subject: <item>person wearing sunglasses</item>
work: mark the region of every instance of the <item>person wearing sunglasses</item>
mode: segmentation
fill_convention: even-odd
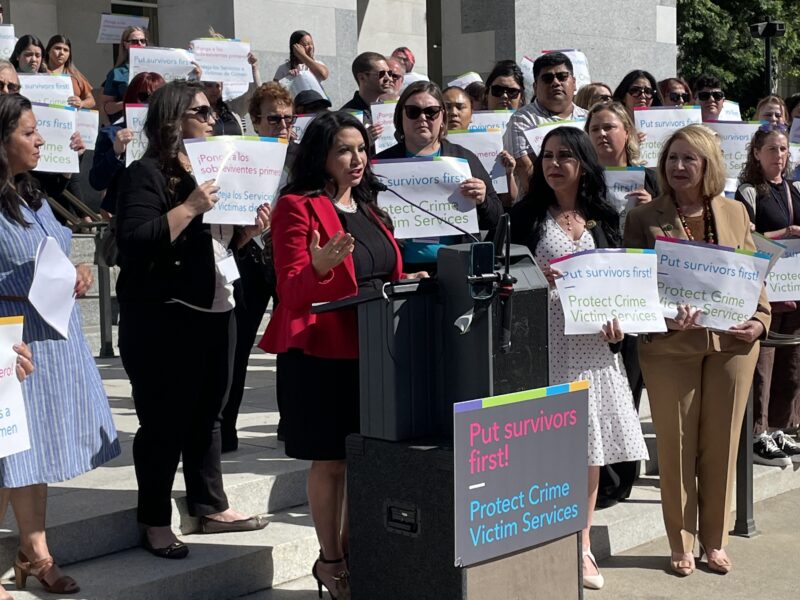
[[[518,65],[513,60],[503,60],[496,63],[493,69],[486,78],[484,104],[487,110],[515,110],[525,104],[524,79],[522,72]]]
[[[100,107],[106,114],[111,124],[121,117],[124,109],[123,97],[128,86],[129,68],[129,50],[133,47],[138,48],[147,47],[147,33],[144,28],[137,26],[129,26],[122,32],[115,65],[108,73],[102,87],[103,91],[101,98]]]
[[[719,120],[719,115],[722,110],[725,100],[725,93],[721,88],[721,82],[717,77],[707,74],[703,74],[698,77],[694,83],[694,99],[699,102],[701,109],[703,122]]]
[[[476,203],[479,229],[493,232],[502,213],[502,205],[492,185],[490,177],[476,155],[462,146],[450,143],[445,138],[446,130],[445,100],[438,86],[434,82],[421,81],[409,85],[400,96],[394,113],[395,137],[399,143],[376,155],[377,160],[417,157],[431,157],[446,156],[467,159],[472,176],[460,185],[461,194]],[[407,240],[403,248],[403,261],[414,266],[414,270],[435,271],[437,254],[440,247],[460,242],[460,236],[446,236],[435,240]]]
[[[658,86],[659,91],[664,106],[675,106],[692,105],[693,99],[689,84],[681,78],[675,77],[673,78],[667,78],[659,81]]]
[[[575,104],[580,107],[588,110],[595,104],[603,102],[608,102],[612,100],[612,94],[611,89],[607,84],[600,82],[592,82],[585,85],[578,90],[575,99]]]
[[[365,124],[372,140],[377,139],[383,132],[383,126],[379,124],[373,124],[371,109],[371,105],[383,97],[390,97],[394,92],[394,85],[393,72],[389,67],[384,56],[374,52],[365,52],[358,55],[352,63],[352,72],[358,88],[352,99],[342,106],[340,110],[352,110],[363,111]]]
[[[614,100],[621,102],[628,110],[633,118],[633,109],[640,108],[648,108],[652,106],[662,106],[661,97],[657,87],[656,79],[649,72],[641,70],[635,70],[628,73],[622,80],[615,90],[612,96]]]
[[[20,92],[21,88],[15,67],[11,62],[0,58],[0,94],[12,94]]]
[[[535,128],[544,123],[562,120],[576,120],[585,118],[586,110],[574,104],[576,85],[571,59],[561,52],[553,52],[539,56],[534,62],[533,68],[534,82],[534,98],[532,102],[517,110],[511,117],[504,136],[504,148],[509,151],[516,161],[515,174],[520,195],[525,193],[533,171],[534,153],[525,136],[525,131]]]
[[[392,99],[397,99],[405,87],[405,70],[402,62],[394,56],[386,58],[386,62],[392,72],[393,86],[393,92]],[[384,99],[390,99],[389,97],[384,96]]]

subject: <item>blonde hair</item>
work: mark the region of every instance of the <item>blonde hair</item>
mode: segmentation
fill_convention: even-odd
[[[722,195],[725,186],[726,172],[719,137],[715,131],[702,124],[692,124],[678,130],[671,135],[663,146],[659,157],[657,169],[659,188],[661,192],[674,198],[673,188],[669,185],[666,175],[666,163],[672,144],[679,140],[685,141],[704,161],[703,171],[701,179],[701,194],[704,199],[709,199]]]
[[[598,103],[592,106],[588,112],[584,129],[588,135],[593,116],[600,112],[606,111],[611,113],[617,117],[622,123],[628,137],[625,145],[626,159],[628,166],[639,166],[644,165],[646,161],[642,161],[640,157],[640,149],[637,131],[629,112],[625,106],[619,101],[613,101],[605,103]]]
[[[589,109],[594,103],[591,101],[598,95],[601,88],[605,88],[609,92],[608,96],[612,96],[612,89],[607,84],[600,82],[591,82],[581,87],[575,96],[574,100],[574,104],[585,109]]]
[[[125,43],[133,32],[138,31],[144,34],[146,40],[148,36],[146,28],[138,26],[129,26],[122,31],[117,58],[115,66],[119,66],[129,61],[129,52],[125,45]]]
[[[788,122],[788,110],[785,101],[781,98],[775,95],[770,95],[763,98],[758,102],[755,113],[755,118],[758,119],[758,116],[761,110],[765,105],[772,104],[776,105],[780,108],[782,115],[782,121],[784,124]]]

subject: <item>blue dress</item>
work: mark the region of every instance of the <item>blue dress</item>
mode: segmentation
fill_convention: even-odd
[[[27,413],[31,446],[29,450],[0,459],[0,487],[17,487],[68,480],[97,467],[119,455],[120,448],[108,401],[96,366],[82,331],[80,313],[77,302],[70,317],[68,340],[64,338],[41,318],[29,302],[0,299],[0,316],[24,315],[23,339],[32,350],[35,370],[23,383],[23,396]],[[71,232],[57,222],[48,204],[44,202],[38,212],[21,205],[22,216],[31,226],[24,228],[0,212],[0,296],[27,296],[31,284],[37,247],[45,235],[55,238],[66,255],[70,254]]]

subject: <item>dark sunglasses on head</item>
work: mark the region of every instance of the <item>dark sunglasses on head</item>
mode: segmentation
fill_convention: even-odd
[[[724,92],[720,91],[702,91],[697,94],[697,98],[701,101],[708,101],[712,96],[715,101],[719,101],[725,98]]]
[[[147,44],[147,43],[146,39],[142,38],[138,38],[134,39],[128,39],[127,42],[130,45],[138,45],[143,46]]]
[[[690,98],[690,94],[686,93],[670,92],[669,94],[669,98],[671,102],[681,102],[685,103],[689,102]]]
[[[408,119],[415,120],[424,114],[427,119],[432,120],[436,118],[441,113],[443,109],[441,106],[431,106],[423,108],[418,106],[410,105],[403,106],[403,109],[405,114]]]
[[[542,82],[549,85],[557,78],[559,82],[566,82],[573,74],[569,71],[560,71],[554,73],[552,72],[541,74],[539,78]]]
[[[654,89],[653,88],[634,85],[629,88],[627,93],[634,97],[640,97],[643,95],[647,97],[653,97],[654,93]]]
[[[505,94],[509,99],[513,100],[519,97],[521,92],[520,88],[512,88],[500,85],[490,85],[490,91],[491,95],[495,97],[500,98]]]
[[[0,90],[5,89],[10,94],[18,93],[21,89],[20,85],[13,83],[0,81]]]
[[[213,108],[207,105],[203,105],[205,106],[200,106],[187,109],[187,114],[198,117],[201,122],[207,123],[212,116],[215,120],[217,117],[216,113]]]
[[[268,123],[272,125],[276,125],[283,121],[287,126],[292,125],[296,122],[298,116],[294,115],[283,115],[276,114],[272,115],[267,115],[263,117]]]

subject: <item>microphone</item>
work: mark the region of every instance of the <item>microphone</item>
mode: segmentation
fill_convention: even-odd
[[[473,234],[430,211],[424,208],[418,204],[407,199],[393,189],[389,187],[382,182],[376,179],[371,184],[372,189],[379,192],[390,192],[404,202],[433,217],[440,222],[449,226],[470,238],[474,242],[479,243],[482,241]],[[381,176],[376,174],[376,178]]]

